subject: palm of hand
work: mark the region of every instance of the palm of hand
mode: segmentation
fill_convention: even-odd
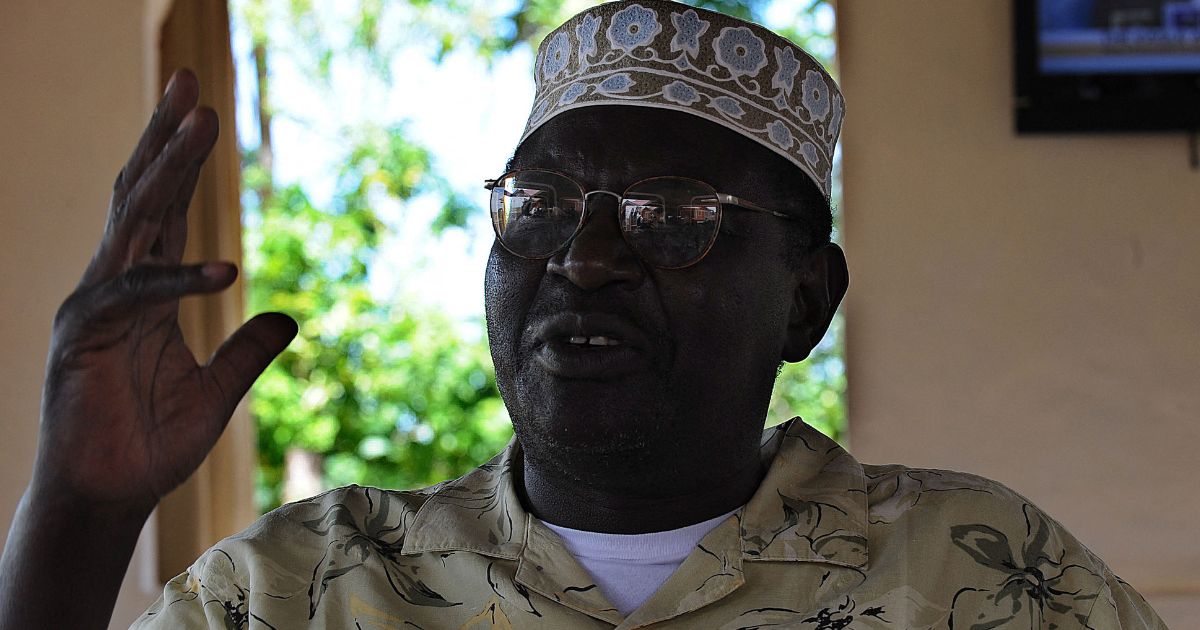
[[[156,501],[188,477],[216,440],[230,412],[218,385],[203,373],[185,344],[174,313],[145,313],[129,321],[115,322],[113,329],[89,331],[54,354],[48,372],[44,417],[60,425],[44,427],[56,442],[55,454],[75,454],[71,461],[59,464],[70,473],[70,485],[78,492],[101,501]],[[63,418],[86,418],[84,422],[66,422]]]

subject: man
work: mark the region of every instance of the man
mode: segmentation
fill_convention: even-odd
[[[444,628],[687,628],[1164,627],[1144,601],[1064,529],[1023,498],[994,482],[959,473],[864,465],[797,419],[761,434],[779,361],[802,361],[823,335],[848,285],[844,254],[830,242],[829,176],[843,105],[831,77],[803,51],[759,26],[661,0],[625,1],[587,9],[546,37],[535,67],[538,91],[528,127],[505,173],[488,183],[496,239],[486,273],[487,323],[497,379],[517,435],[503,454],[458,480],[407,493],[350,486],[275,510],[238,536],[222,541],[167,586],[137,628]],[[18,514],[4,558],[5,627],[103,627],[141,524],[157,500],[194,470],[252,380],[295,333],[295,323],[276,313],[254,318],[202,367],[185,352],[174,319],[178,297],[228,287],[234,270],[222,263],[180,268],[184,213],[198,169],[217,132],[212,112],[196,108],[196,81],[178,74],[117,185],[109,223],[96,257],[55,321],[36,473]]]

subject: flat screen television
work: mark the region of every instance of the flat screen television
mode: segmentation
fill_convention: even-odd
[[[1017,132],[1043,132],[1200,130],[1200,0],[1014,0],[1016,122]]]

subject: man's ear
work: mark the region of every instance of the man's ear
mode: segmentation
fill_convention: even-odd
[[[838,245],[831,243],[818,248],[806,255],[797,274],[797,283],[793,293],[786,340],[783,349],[781,358],[789,363],[805,360],[826,333],[834,314],[848,287],[848,271],[844,253]]]

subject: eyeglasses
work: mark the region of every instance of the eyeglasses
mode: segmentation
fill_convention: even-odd
[[[649,178],[633,184],[622,194],[604,190],[585,191],[581,185],[566,175],[542,169],[522,169],[509,172],[497,179],[485,181],[485,188],[490,191],[490,215],[497,239],[509,253],[528,259],[545,259],[565,249],[582,229],[588,217],[588,197],[597,194],[610,195],[618,200],[618,220],[624,240],[642,260],[658,268],[679,269],[694,265],[706,255],[716,239],[725,206],[734,206],[787,219],[791,217],[728,194],[718,193],[710,185],[690,178],[671,176]]]

